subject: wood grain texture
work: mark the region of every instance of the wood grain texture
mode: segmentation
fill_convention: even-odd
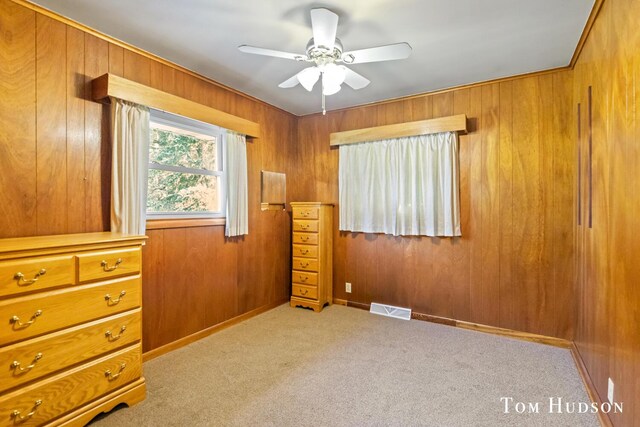
[[[36,159],[37,181],[37,231],[40,236],[57,232],[67,233],[68,229],[67,213],[69,208],[68,204],[66,180],[67,170],[67,160],[65,143],[66,137],[66,30],[65,25],[50,18],[38,15],[36,19],[36,89],[38,95],[36,99],[37,111],[37,154]]]
[[[574,318],[570,307],[573,294],[571,265],[573,254],[573,214],[574,192],[569,190],[575,173],[572,121],[572,80],[570,72],[562,71],[502,82],[327,113],[325,117],[314,115],[298,119],[298,138],[290,147],[292,166],[308,158],[304,168],[289,173],[288,192],[293,200],[320,200],[334,203],[338,202],[338,151],[327,144],[331,133],[459,114],[468,116],[468,134],[461,136],[460,162],[462,238],[391,237],[386,235],[339,232],[335,223],[334,264],[334,297],[358,304],[368,304],[372,301],[409,307],[426,314],[572,340]],[[352,282],[352,294],[344,292],[345,282]]]
[[[110,189],[111,171],[110,152],[111,154],[109,115],[108,109],[102,105],[90,101],[91,80],[108,71],[108,43],[93,36],[85,33],[85,108],[84,112],[85,128],[85,193],[86,231],[105,231],[110,229]]]
[[[124,75],[129,78],[120,77],[114,74],[106,74],[95,80],[92,85],[92,99],[98,101],[104,101],[111,97],[117,98],[175,114],[184,116],[219,126],[256,138],[260,138],[260,128],[257,123],[207,106],[210,102],[205,91],[198,91],[199,100],[194,102],[189,99],[179,97],[151,86],[152,81],[158,86],[162,86],[162,73],[156,64],[151,64],[149,59],[133,53],[125,54],[125,64]],[[199,80],[195,80],[199,85],[205,85]]]
[[[248,144],[249,192],[249,236],[226,240],[223,223],[176,224],[147,232],[150,238],[143,251],[144,291],[143,348],[148,351],[256,309],[288,298],[290,294],[290,217],[286,211],[260,212],[260,170],[288,171],[290,164],[283,152],[293,141],[297,132],[296,117],[261,102],[227,89],[167,62],[160,61],[147,54],[73,25],[48,13],[35,12],[29,5],[20,5],[8,0],[0,0],[0,165],[0,237],[7,237],[109,230],[110,204],[111,156],[109,108],[90,99],[92,80],[107,73],[123,77],[258,124],[262,132],[260,139]]]
[[[467,131],[467,117],[463,114],[418,121],[411,121],[377,126],[375,127],[338,132],[334,132],[330,134],[330,145],[333,146],[395,138],[444,132],[458,132],[464,135]],[[397,108],[402,108],[403,104],[401,103],[392,105]]]
[[[66,83],[66,162],[67,166],[66,177],[67,203],[67,232],[72,233],[80,233],[86,231],[85,193],[86,189],[85,180],[86,173],[85,168],[85,119],[84,115],[85,99],[85,62],[84,33],[76,29],[67,27]]]
[[[640,17],[640,3],[631,0],[605,1],[582,48],[574,70],[573,105],[581,104],[582,138],[578,141],[583,155],[581,182],[575,183],[582,190],[582,225],[576,225],[576,248],[577,316],[575,340],[577,357],[583,364],[585,381],[597,400],[606,402],[609,377],[615,384],[614,400],[625,404],[623,413],[610,414],[606,422],[616,426],[638,426],[640,418],[640,313],[640,291],[638,285],[640,270],[637,255],[640,251],[640,220],[637,214],[640,204],[638,169],[640,162],[640,91],[639,84],[640,70],[639,33],[635,24]],[[589,226],[589,167],[592,171],[592,227]],[[588,116],[589,88],[591,88],[592,112],[591,129]],[[589,160],[589,133],[591,133],[592,156]]]
[[[0,228],[3,237],[10,237],[36,234],[36,182],[37,178],[35,173],[36,161],[36,14],[7,0],[0,0],[0,171]]]

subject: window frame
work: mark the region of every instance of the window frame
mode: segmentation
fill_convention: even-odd
[[[148,162],[148,172],[150,169],[219,177],[219,190],[218,188],[220,211],[188,212],[148,212],[148,204],[145,208],[147,220],[172,220],[195,219],[226,219],[226,170],[224,162],[225,146],[226,141],[224,137],[226,129],[187,117],[150,108],[150,133],[154,123],[211,136],[216,138],[217,161],[219,166],[217,171],[177,166]],[[147,178],[147,192],[149,183]]]

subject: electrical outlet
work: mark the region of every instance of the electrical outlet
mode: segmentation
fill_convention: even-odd
[[[345,289],[347,293],[351,293],[352,291],[351,283],[350,282],[346,282],[345,285]]]
[[[614,400],[614,383],[611,378],[608,378],[608,391],[607,395],[609,403],[613,404]]]

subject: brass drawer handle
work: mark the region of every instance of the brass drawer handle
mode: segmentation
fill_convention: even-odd
[[[35,367],[37,362],[43,357],[42,353],[37,353],[33,360],[32,364],[26,367],[21,367],[21,363],[18,361],[13,361],[10,368],[14,370],[14,375],[19,374],[25,373],[29,371]]]
[[[42,400],[39,399],[35,401],[33,409],[29,413],[25,415],[21,415],[21,412],[17,410],[13,410],[10,417],[14,418],[14,423],[22,423],[31,418],[34,416],[39,406],[43,403]]]
[[[308,291],[307,289],[301,289],[300,292],[301,290],[301,295],[305,295],[309,292]]]
[[[113,266],[108,266],[108,262],[106,260],[102,260],[101,262],[101,266],[102,266],[104,271],[107,272],[113,271],[117,269],[123,261],[122,258],[118,258]]]
[[[104,297],[107,302],[108,305],[115,305],[119,303],[126,294],[126,291],[122,290],[120,293],[118,298],[114,299],[113,300],[109,293],[104,296],[106,297]]]
[[[308,262],[302,263],[304,262],[300,262],[300,266],[303,268],[305,268],[309,266],[309,263]]]
[[[118,340],[122,335],[126,329],[126,327],[124,324],[120,329],[120,330],[119,334],[114,336],[110,330],[106,331],[105,335],[110,343],[111,342]]]
[[[307,236],[303,236],[300,238],[302,242],[307,242],[309,239],[309,237]]]
[[[300,276],[300,281],[302,282],[306,282],[308,279],[308,277],[306,276]]]
[[[307,249],[303,249],[305,250],[300,250],[301,254],[304,255],[308,254],[309,252],[309,250]]]
[[[110,369],[108,369],[105,371],[105,375],[109,381],[112,381],[118,378],[122,373],[126,367],[126,363],[122,363],[121,362],[119,371],[117,374],[113,374]]]
[[[23,323],[18,316],[14,315],[10,320],[10,322],[14,325],[14,329],[20,329],[28,327],[36,321],[38,317],[42,315],[42,311],[41,310],[37,310],[32,316],[29,321]]]
[[[300,227],[301,229],[306,230],[309,228],[309,224],[301,224]]]
[[[26,280],[24,274],[20,272],[18,272],[14,275],[14,279],[18,281],[18,286],[27,286],[33,284],[38,280],[40,276],[42,276],[46,274],[46,269],[42,268],[38,273],[36,273],[33,279]]]
[[[307,217],[311,214],[310,213],[309,211],[302,211],[301,214],[301,216],[306,217]]]

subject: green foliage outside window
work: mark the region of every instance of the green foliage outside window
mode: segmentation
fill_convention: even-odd
[[[218,190],[220,184],[218,176],[204,175],[196,172],[214,171],[218,170],[217,142],[215,137],[175,132],[157,128],[151,128],[151,136],[149,158],[151,164],[197,169],[191,173],[150,168],[149,171],[147,212],[196,212],[219,211]]]

